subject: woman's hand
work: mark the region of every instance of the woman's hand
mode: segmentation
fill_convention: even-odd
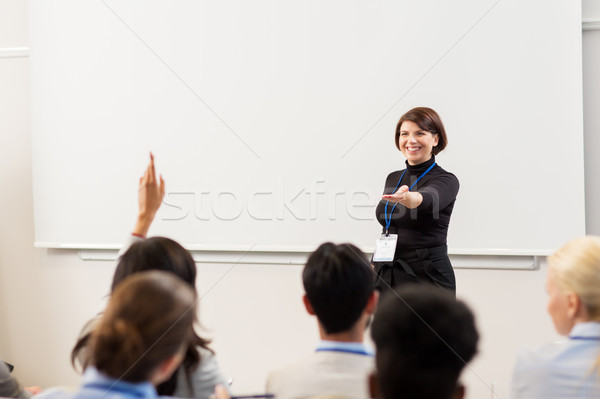
[[[25,390],[33,395],[36,395],[42,392],[42,388],[38,386],[28,386],[30,387],[25,387],[24,390]]]
[[[156,213],[160,207],[165,194],[165,184],[161,175],[157,181],[156,177],[154,163],[154,156],[150,152],[150,161],[143,176],[140,179],[139,184],[138,199],[139,211],[135,227],[132,233],[142,236],[146,236],[151,224],[154,219]]]
[[[384,195],[382,197],[383,200],[385,200],[398,203],[406,207],[406,208],[413,209],[419,206],[422,202],[423,198],[421,194],[417,192],[410,192],[408,185],[402,185],[394,194]]]

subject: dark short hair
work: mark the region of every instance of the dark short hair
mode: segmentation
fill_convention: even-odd
[[[348,243],[337,245],[329,242],[321,245],[310,255],[303,272],[303,284],[308,299],[317,317],[325,330],[328,334],[341,332],[349,330],[359,319],[374,289],[374,278],[369,262],[363,252],[354,245]]]
[[[416,107],[405,113],[400,119],[396,127],[395,134],[395,145],[399,150],[399,138],[401,125],[406,121],[410,121],[418,125],[419,128],[438,136],[438,144],[432,148],[433,155],[436,155],[446,148],[447,142],[447,137],[444,126],[437,112],[431,108],[423,107]]]
[[[194,261],[190,253],[178,243],[171,239],[164,237],[152,237],[147,239],[134,243],[120,258],[114,274],[111,289],[114,290],[119,283],[127,277],[138,272],[150,270],[160,270],[169,272],[174,274],[187,283],[194,289],[197,271]]]
[[[98,325],[91,334],[91,363],[100,371],[112,377],[135,383],[149,380],[157,366],[174,355],[187,349],[194,339],[193,325],[196,320],[196,293],[191,287],[171,273],[160,271],[147,271],[131,275],[118,285],[112,294],[108,305]]]
[[[402,397],[413,398],[435,398],[442,399],[451,398],[455,391],[461,371],[476,353],[479,335],[476,329],[474,315],[464,303],[455,299],[451,294],[437,287],[425,284],[405,285],[385,295],[378,305],[370,333],[376,346],[376,365],[380,392],[385,399]]]

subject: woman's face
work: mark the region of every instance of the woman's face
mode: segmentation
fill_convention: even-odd
[[[410,165],[418,165],[430,159],[432,155],[432,148],[438,144],[438,135],[421,129],[417,124],[411,121],[406,121],[402,123],[400,130],[399,141],[398,146]]]
[[[569,334],[574,324],[574,318],[569,315],[569,301],[568,294],[562,290],[560,288],[557,284],[553,269],[550,267],[548,270],[546,282],[546,288],[548,295],[547,311],[551,317],[556,330],[560,334],[565,336]]]

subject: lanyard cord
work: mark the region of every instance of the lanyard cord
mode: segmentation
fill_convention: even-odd
[[[318,352],[338,352],[355,354],[369,356],[373,356],[373,355],[365,350],[338,348],[319,348],[315,351]]]
[[[574,336],[570,336],[569,339],[574,340],[581,340],[596,341],[600,341],[600,337],[592,337]]]
[[[388,219],[388,211],[387,213],[389,201],[386,201],[385,210],[386,232],[386,237],[388,234],[389,228],[391,224],[392,215],[394,210],[398,204],[398,202],[395,203],[392,209]],[[420,180],[436,165],[435,161],[424,173],[419,176],[415,182],[408,188],[410,192]],[[403,178],[406,173],[407,169],[405,169],[400,178],[396,186],[392,192],[393,195],[398,188]]]

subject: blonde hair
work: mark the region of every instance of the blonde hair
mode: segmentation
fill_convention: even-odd
[[[558,286],[563,290],[574,292],[580,299],[588,314],[591,320],[596,321],[600,321],[600,237],[596,236],[586,236],[574,239],[570,241],[548,258],[548,263],[554,274]]]
[[[600,322],[600,237],[596,236],[586,236],[571,240],[548,258],[548,264],[554,273],[556,283],[561,290],[572,291],[579,297],[588,314],[590,320]],[[588,374],[595,372],[600,375],[600,354]]]

